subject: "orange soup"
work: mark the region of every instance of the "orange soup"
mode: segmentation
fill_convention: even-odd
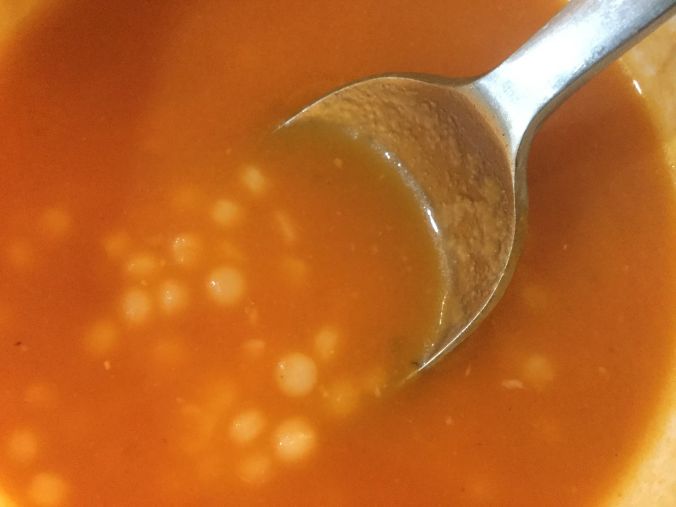
[[[673,345],[670,310],[676,302],[676,240],[663,232],[676,227],[673,190],[654,130],[627,77],[617,67],[599,75],[550,118],[536,138],[529,164],[530,214],[526,246],[513,281],[488,321],[439,365],[402,389],[387,389],[404,353],[436,333],[446,286],[433,232],[416,197],[397,172],[367,151],[339,142],[299,150],[260,149],[272,128],[311,100],[349,80],[389,71],[425,72],[453,76],[476,75],[493,67],[559,8],[545,0],[385,2],[168,0],[161,2],[54,0],[25,21],[0,59],[0,369],[0,506],[445,505],[587,505],[599,502],[639,457],[658,407]]]

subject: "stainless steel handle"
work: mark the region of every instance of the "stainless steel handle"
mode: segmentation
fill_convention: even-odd
[[[501,114],[499,120],[506,132],[508,143],[515,157],[524,136],[579,86],[676,12],[676,0],[572,0],[555,17],[498,67],[473,84]]]

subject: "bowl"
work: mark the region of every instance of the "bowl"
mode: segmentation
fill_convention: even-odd
[[[676,408],[676,346],[673,346],[671,376],[665,381],[660,405],[646,434],[638,437],[644,439],[642,456],[608,493],[604,503],[615,506],[635,506],[646,505],[666,507],[676,505]],[[676,194],[676,79],[676,19],[672,19],[628,53],[622,61],[638,92],[642,95],[654,121],[655,126],[662,140],[665,156],[670,164]],[[25,0],[0,3],[0,59],[7,43],[30,15],[47,5],[51,0]],[[676,345],[676,328],[673,333]]]
[[[671,376],[666,380],[661,408],[656,415],[648,436],[643,458],[638,461],[635,467],[608,496],[608,505],[633,506],[653,505],[666,507],[676,505],[676,413],[676,347],[674,347],[671,363]],[[671,19],[624,56],[622,61],[634,81],[634,85],[643,97],[660,135],[676,192],[676,79],[676,19]],[[676,344],[676,328],[673,332]]]

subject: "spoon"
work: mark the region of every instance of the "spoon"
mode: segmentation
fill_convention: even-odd
[[[549,23],[495,69],[477,79],[455,79],[421,74],[390,74],[366,79],[349,84],[317,100],[280,125],[281,130],[299,126],[338,129],[378,149],[420,194],[433,228],[439,235],[448,287],[444,301],[438,335],[428,341],[407,378],[413,377],[433,364],[463,341],[499,300],[511,278],[522,246],[527,210],[526,164],[532,139],[542,120],[581,85],[676,11],[676,0],[571,0]]]

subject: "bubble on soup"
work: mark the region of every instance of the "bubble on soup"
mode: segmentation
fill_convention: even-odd
[[[72,220],[71,216],[66,210],[56,207],[45,209],[40,218],[40,226],[43,233],[50,239],[63,239],[69,234],[72,224]]]
[[[162,312],[167,315],[174,315],[185,309],[188,303],[188,290],[183,284],[173,279],[163,281],[158,288],[157,296],[158,300],[158,305]]]
[[[537,390],[543,390],[555,379],[555,369],[550,359],[546,355],[535,353],[527,357],[522,365],[521,370],[522,377],[529,386]]]
[[[314,450],[316,443],[316,436],[315,431],[308,421],[302,418],[291,418],[281,423],[275,431],[273,443],[277,457],[282,461],[287,462],[297,462],[305,458]]]
[[[202,241],[195,234],[185,233],[175,237],[171,245],[172,257],[177,264],[185,266],[194,266],[198,261],[201,255],[202,249]]]
[[[239,414],[232,420],[229,433],[231,438],[236,444],[243,445],[253,442],[262,432],[266,424],[266,420],[262,413],[258,410],[252,409]]]
[[[117,260],[127,255],[131,247],[131,238],[125,231],[117,231],[105,236],[102,240],[102,246],[108,257],[112,260]]]
[[[337,329],[333,326],[328,325],[321,328],[316,334],[314,338],[314,347],[315,353],[320,360],[327,361],[335,356],[339,340],[339,334]]]
[[[7,440],[6,447],[8,457],[15,462],[24,465],[30,463],[36,457],[38,449],[38,440],[36,435],[31,429],[25,428],[21,428],[10,433]]]
[[[278,386],[281,391],[288,396],[295,397],[308,395],[315,387],[317,380],[317,368],[315,362],[309,357],[302,353],[296,352],[284,356],[277,364],[275,370],[275,378]]]
[[[138,325],[145,323],[148,319],[152,310],[152,301],[147,291],[140,288],[131,288],[123,295],[121,305],[123,317],[129,324]]]
[[[248,165],[242,169],[241,176],[241,181],[245,188],[255,195],[260,195],[264,193],[267,188],[268,184],[267,180],[259,168],[254,165]]]
[[[231,306],[239,302],[244,294],[245,286],[244,276],[239,270],[229,266],[224,266],[214,269],[210,274],[207,281],[207,290],[209,295],[213,301],[220,305],[227,306]]]
[[[325,402],[325,406],[328,412],[332,415],[340,417],[344,417],[353,413],[358,406],[360,396],[360,392],[353,381],[345,379],[341,379],[334,382],[328,386],[322,389],[322,396]]]
[[[84,345],[87,351],[94,356],[100,358],[110,353],[115,348],[119,338],[117,328],[111,320],[105,319],[94,322],[86,333],[84,339]]]
[[[223,228],[229,228],[235,226],[240,222],[243,213],[241,207],[233,201],[228,199],[219,199],[213,204],[211,211],[211,218],[216,225]]]
[[[297,228],[287,212],[279,210],[273,213],[273,219],[275,228],[281,239],[288,245],[292,245],[297,239]]]
[[[241,480],[249,484],[255,485],[265,483],[270,479],[272,472],[272,460],[266,453],[257,452],[248,456],[241,461],[237,468],[238,475]]]
[[[68,487],[67,483],[57,474],[47,472],[43,472],[34,476],[29,485],[28,493],[28,497],[33,503],[39,507],[57,507],[63,505],[67,497]]]
[[[159,270],[161,266],[161,262],[154,254],[147,252],[140,252],[132,255],[126,263],[125,268],[126,272],[132,279],[139,280],[146,280],[154,276]]]

